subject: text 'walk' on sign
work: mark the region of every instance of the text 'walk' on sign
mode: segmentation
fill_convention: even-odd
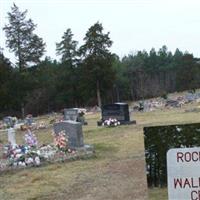
[[[200,200],[200,147],[196,147],[192,148],[184,148],[170,149],[167,153],[167,163],[168,183],[168,199],[171,200]]]

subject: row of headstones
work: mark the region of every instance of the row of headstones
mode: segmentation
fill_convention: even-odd
[[[73,108],[69,109],[64,109],[64,121],[59,122],[54,124],[54,130],[55,134],[59,134],[63,130],[68,138],[69,143],[69,147],[72,148],[82,147],[84,146],[82,129],[82,125],[86,124],[86,123],[82,113],[81,116],[77,109]],[[105,120],[110,118],[114,118],[121,122],[122,124],[126,124],[135,123],[135,121],[130,121],[129,110],[128,104],[124,103],[116,103],[114,104],[109,104],[102,107],[102,117],[101,121],[98,122],[98,125],[102,125],[100,124]],[[15,144],[16,142],[14,129],[10,128],[12,129],[8,129],[8,141],[12,143],[10,144]]]
[[[84,146],[82,129],[82,125],[86,124],[86,123],[82,113],[81,117],[80,115],[77,108],[73,108],[69,109],[64,109],[64,121],[59,122],[54,124],[54,130],[55,134],[57,134],[62,131],[65,131],[65,133],[68,138],[69,142],[69,146],[73,148],[74,147],[82,147]],[[112,104],[104,105],[102,108],[102,117],[101,121],[97,122],[98,125],[101,125],[103,121],[108,119],[110,118],[114,118],[118,120],[122,124],[131,124],[136,122],[134,121],[130,121],[129,110],[128,104],[124,103],[114,103],[116,104]]]
[[[129,107],[127,103],[115,103],[113,104],[108,104],[103,106],[102,109],[102,116],[101,120],[97,122],[97,125],[101,125],[103,121],[110,119],[110,118],[115,119],[121,123],[119,124],[129,124],[136,123],[136,120],[130,121]],[[64,120],[67,120],[79,122],[84,125],[87,124],[84,117],[84,113],[82,113],[82,114],[78,112],[78,109],[72,108],[70,109],[64,109]]]
[[[65,121],[59,122],[54,124],[54,130],[55,134],[58,134],[62,131],[64,131],[69,141],[69,147],[72,148],[83,147],[84,145],[83,141],[82,126],[84,124],[86,124],[84,118],[80,118],[84,115],[79,115],[78,110],[76,109],[65,109],[64,112],[64,117]],[[16,139],[14,126],[16,122],[11,118],[13,117],[5,117],[3,122],[7,124],[9,128],[7,130],[8,138],[8,142],[13,146],[17,145],[16,144]]]
[[[22,123],[27,125],[30,126],[33,124],[33,119],[32,115],[28,115],[24,120],[18,119],[15,117],[7,116],[3,118],[3,122],[8,126],[6,127],[13,127],[17,124],[18,124]]]
[[[68,140],[69,144],[68,144],[70,148],[75,148],[82,147],[84,146],[83,137],[82,128],[82,124],[78,122],[70,121],[63,121],[54,124],[54,130],[55,134],[59,134],[63,130],[68,138]],[[13,146],[17,145],[16,144],[16,138],[15,129],[11,127],[7,130],[8,136],[8,142]]]

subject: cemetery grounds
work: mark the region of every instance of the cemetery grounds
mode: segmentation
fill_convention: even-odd
[[[0,174],[0,200],[23,200],[27,199],[32,200],[59,200],[63,199],[70,200],[135,200],[141,200],[145,199],[156,200],[167,200],[167,188],[151,188],[147,189],[145,166],[144,149],[143,126],[149,126],[173,124],[181,123],[179,124],[200,122],[200,110],[197,109],[200,105],[199,103],[184,104],[181,108],[174,108],[168,109],[164,108],[149,112],[141,112],[131,113],[131,119],[136,120],[137,124],[120,126],[113,128],[97,127],[96,123],[100,118],[100,113],[87,114],[86,119],[89,125],[83,126],[84,140],[84,144],[93,144],[97,155],[93,158],[61,163],[57,163],[43,166],[26,169],[7,172]],[[52,143],[53,138],[52,133],[53,128],[51,126],[47,128],[35,131],[40,144]],[[42,120],[47,123],[52,119],[51,116],[42,116],[37,118],[38,121]],[[22,143],[23,133],[20,131],[16,133],[17,143]],[[6,140],[6,134],[4,139],[4,143]]]

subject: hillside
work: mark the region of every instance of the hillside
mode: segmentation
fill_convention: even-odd
[[[146,184],[144,150],[143,127],[155,125],[178,124],[200,122],[199,116],[200,112],[197,108],[200,106],[199,102],[191,102],[183,105],[177,108],[162,108],[147,112],[131,112],[131,118],[137,121],[137,125],[121,126],[114,128],[97,127],[96,123],[100,118],[100,114],[96,113],[85,115],[89,125],[83,127],[84,137],[85,144],[93,144],[96,151],[96,157],[88,160],[81,160],[70,162],[60,163],[48,165],[41,167],[26,169],[18,171],[4,173],[0,175],[0,199],[4,200],[33,199],[47,200],[63,199],[72,200],[76,199],[83,200],[98,200],[102,199],[119,200],[124,199],[128,200],[137,199],[141,200],[148,199],[149,192],[149,199],[155,200],[157,199],[161,200],[160,196],[163,196],[163,200],[167,199],[167,194],[166,189],[151,189],[147,190]],[[51,125],[48,128],[35,131],[40,144],[45,143],[51,143],[53,138],[51,134],[52,130]],[[17,134],[17,142],[21,143],[23,134],[20,130]],[[41,117],[36,120],[50,121],[51,117],[45,116]],[[1,140],[6,141],[5,134],[3,140],[1,135]],[[170,96],[174,97],[178,94],[171,94]]]

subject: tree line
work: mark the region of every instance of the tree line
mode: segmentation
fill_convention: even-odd
[[[31,113],[35,115],[60,110],[66,107],[84,107],[97,105],[101,107],[102,104],[120,101],[128,101],[164,95],[170,92],[199,88],[200,84],[200,68],[199,59],[193,57],[193,55],[187,52],[182,52],[178,49],[173,53],[164,46],[157,51],[153,48],[149,52],[145,51],[139,51],[134,54],[130,54],[120,59],[118,55],[111,53],[110,48],[113,43],[108,32],[104,33],[103,25],[99,22],[97,22],[89,28],[84,37],[84,44],[78,47],[78,41],[73,40],[73,33],[69,27],[63,34],[60,41],[55,44],[57,56],[60,56],[61,60],[53,60],[49,57],[43,58],[46,45],[42,38],[34,33],[36,26],[31,19],[26,19],[27,10],[22,12],[14,3],[9,13],[8,11],[8,21],[10,22],[3,27],[6,35],[6,46],[15,56],[17,61],[13,67],[9,59],[5,57],[1,49],[0,54],[0,112],[2,116],[9,114],[24,115]]]

